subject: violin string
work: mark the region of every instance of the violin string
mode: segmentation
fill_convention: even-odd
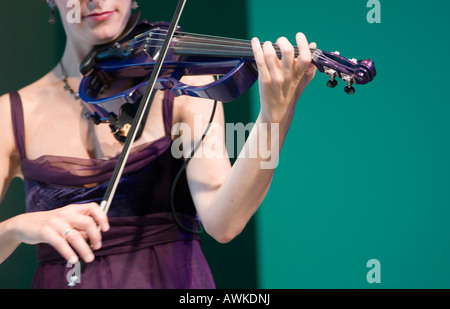
[[[232,39],[223,37],[208,35],[200,35],[192,33],[183,33],[183,35],[174,35],[174,38],[179,38],[184,39],[180,43],[196,45],[201,45],[201,47],[214,47],[221,48],[219,47],[242,49],[246,49],[242,51],[252,51],[251,45],[251,41],[240,39]],[[147,40],[148,34],[154,33],[163,35],[168,30],[162,29],[153,29],[143,33],[133,39],[126,47],[134,45]],[[273,45],[277,53],[281,53],[279,47],[274,44]],[[151,37],[151,41],[164,41],[164,39],[152,38]],[[211,40],[207,43],[200,41],[198,41],[204,39]],[[153,45],[149,44],[148,47],[157,47],[160,45]],[[316,49],[311,48],[311,53],[314,53]],[[298,48],[294,47],[295,52],[298,53]],[[208,50],[211,51],[215,51],[219,52],[223,50]],[[171,47],[171,49],[177,49],[176,45],[175,47]],[[224,45],[226,43],[234,45]],[[195,50],[193,47],[189,49]],[[218,44],[223,42],[224,44]],[[146,38],[139,38],[144,37]]]
[[[186,36],[191,39],[201,39],[206,38],[212,41],[216,41],[220,43],[228,43],[232,42],[234,44],[246,44],[241,46],[237,45],[233,45],[233,47],[237,47],[250,48],[251,50],[251,41],[242,39],[229,38],[218,36],[191,33],[187,32],[183,32],[183,35],[175,35],[174,38],[186,38]],[[215,45],[215,44],[199,42],[195,41],[183,40],[183,42],[203,44],[204,45]],[[147,32],[147,34],[152,32],[159,31],[163,33],[168,31],[165,29],[153,29]],[[279,48],[276,44],[272,44],[274,48],[279,49]],[[310,48],[311,52],[313,52],[317,49],[313,48]],[[225,45],[223,46],[229,47],[229,45]],[[265,43],[261,43],[262,46]],[[294,49],[298,49],[295,46]],[[159,40],[158,38],[154,40]]]
[[[208,48],[207,50],[203,49],[190,47],[191,48],[183,48],[182,50],[186,53],[187,49],[188,50],[192,52],[199,51],[203,51],[201,52],[207,51],[211,53],[224,53],[224,49],[219,49],[220,46],[230,47],[225,45],[211,44],[207,44],[207,46],[212,47],[217,47],[217,49]],[[240,47],[232,47],[235,48],[241,48],[244,49],[239,51],[233,50],[236,52],[244,52],[253,53],[252,48]],[[173,47],[169,47],[169,49],[176,51],[182,49],[179,47],[175,46]],[[152,44],[154,45],[150,44],[146,46],[149,47],[160,47],[160,45]],[[277,48],[275,49],[278,55],[282,54],[280,50],[281,49]],[[316,50],[317,49],[310,49],[311,53],[313,54]],[[205,47],[205,43],[200,46]],[[182,52],[179,54],[183,54]],[[298,52],[298,50],[295,51]],[[191,43],[194,44],[196,43]]]
[[[219,49],[220,46],[230,47],[225,45],[211,44],[206,44],[211,48],[205,49],[189,47],[191,48],[184,48],[182,49],[186,55],[187,51],[195,52],[204,52],[206,51],[212,54],[216,53],[219,55],[228,56],[224,54],[229,50]],[[242,50],[236,51],[238,50],[234,50],[234,52],[238,52],[244,54],[242,53],[247,52],[248,54],[253,53],[253,52],[252,48],[240,47],[232,47],[235,48],[242,48]],[[169,47],[170,50],[174,50],[176,52],[177,50],[181,50],[181,48],[176,46],[172,46],[174,47]],[[148,47],[154,47],[156,48],[161,46],[159,45],[154,44],[145,45]],[[279,48],[275,48],[275,52],[276,51],[278,55],[281,55],[281,51]],[[311,54],[314,55],[314,53],[319,50],[310,48]],[[248,55],[233,55],[239,58],[243,58]],[[298,51],[296,48],[295,52],[296,52],[295,56],[298,56]],[[205,44],[202,44],[201,47],[205,47]],[[210,47],[217,47],[217,49],[214,49]],[[183,54],[183,52],[180,52],[180,54]],[[251,58],[255,58],[252,55]],[[196,43],[191,43],[194,44]]]
[[[182,31],[183,35],[176,35],[175,33],[174,37],[182,37],[187,35],[190,36],[200,38],[208,38],[212,39],[228,41],[233,40],[234,42],[238,42],[239,41],[244,43],[248,43],[250,41],[242,39],[238,39],[232,38],[234,39],[218,36],[209,35],[203,34],[199,34],[187,32],[183,32]],[[139,35],[139,36],[136,37],[146,36],[152,33],[159,32],[162,34],[167,33],[167,29],[153,29]]]
[[[242,40],[238,43],[232,39],[221,38],[217,37],[213,38],[208,36],[203,37],[199,36],[194,36],[190,34],[185,34],[187,35],[175,35],[174,38],[179,38],[184,39],[181,43],[202,44],[202,46],[221,46],[230,47],[229,45],[217,44],[220,43],[229,43],[231,42],[235,44],[232,47],[248,48],[250,44],[250,41],[246,41]],[[144,39],[132,40],[134,41],[126,46],[128,47],[132,45],[140,43],[146,40],[146,38]],[[206,38],[210,39],[209,43],[205,43],[201,41],[197,41],[203,39],[201,38]],[[152,38],[152,41],[164,41],[164,39],[162,38]],[[240,43],[246,45],[235,45]],[[219,42],[217,43],[210,43],[214,41]]]
[[[223,52],[225,48],[232,48],[236,51],[248,52],[252,52],[252,46],[233,46],[220,44],[216,44],[192,41],[188,40],[183,40],[182,43],[186,43],[191,45],[190,47],[185,47],[182,49],[196,50],[205,50],[201,48],[208,47],[208,51],[213,52]],[[281,52],[280,47],[273,45],[275,50],[279,55]],[[160,45],[154,44],[147,44],[146,47],[160,47]],[[183,48],[178,46],[168,47],[174,50]],[[313,53],[318,49],[310,48],[311,53]],[[294,51],[298,54],[298,48],[294,46]],[[153,41],[164,41],[161,39],[153,39]],[[197,45],[200,47],[196,49],[192,45]],[[215,47],[218,49],[211,49],[211,47]],[[129,44],[128,46],[133,44]],[[222,49],[219,48],[222,47]]]

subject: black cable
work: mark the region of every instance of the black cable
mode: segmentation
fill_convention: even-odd
[[[212,112],[207,126],[200,140],[197,144],[192,151],[190,156],[186,159],[175,177],[172,183],[171,191],[170,196],[170,201],[172,214],[175,221],[180,228],[186,232],[196,234],[201,234],[204,230],[202,224],[200,223],[200,230],[194,230],[184,226],[176,214],[174,198],[176,185],[183,172],[190,161],[202,143],[206,136],[206,135],[210,128],[214,117],[217,105],[217,100],[215,100]]]

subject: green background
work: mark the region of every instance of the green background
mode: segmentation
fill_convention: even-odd
[[[345,58],[374,59],[378,75],[371,84],[356,87],[356,94],[350,97],[344,93],[342,81],[334,90],[326,87],[327,76],[318,73],[300,100],[271,188],[261,208],[242,234],[226,246],[217,244],[207,236],[203,235],[203,247],[219,288],[449,288],[450,274],[449,226],[450,210],[449,122],[448,63],[446,57],[450,46],[448,36],[450,3],[444,0],[420,1],[381,0],[381,24],[367,23],[367,0],[323,1],[300,1],[238,0],[220,1],[190,0],[180,23],[186,31],[249,39],[253,36],[274,41],[280,36],[286,36],[294,43],[295,32],[302,31],[324,51],[340,51]],[[0,94],[25,86],[49,71],[57,62],[62,52],[64,38],[60,25],[52,26],[47,23],[48,9],[44,1],[4,1],[0,16],[0,36],[3,46],[0,52]],[[0,265],[0,288],[28,288],[36,265],[34,247],[23,245],[7,261]],[[227,122],[246,122],[255,120],[258,109],[257,85],[238,101],[225,105]],[[15,180],[0,208],[0,220],[24,211],[22,181]],[[140,5],[145,17],[151,20],[169,20],[176,5],[176,0],[161,2],[140,0]],[[381,265],[381,283],[368,284],[366,262],[377,258]]]
[[[378,72],[373,82],[364,86],[355,86],[356,92],[352,97],[344,94],[342,81],[334,90],[326,88],[326,75],[318,74],[300,100],[270,191],[258,214],[257,227],[258,287],[272,288],[450,288],[450,143],[448,139],[450,131],[450,99],[448,83],[449,18],[450,3],[446,1],[381,1],[381,24],[369,24],[365,18],[369,10],[366,0],[324,1],[277,1],[249,0],[250,34],[273,40],[281,34],[293,39],[296,31],[303,31],[309,40],[317,42],[319,48],[328,51],[338,50],[345,58],[374,59]],[[381,266],[381,284],[368,284],[366,262],[377,258]]]

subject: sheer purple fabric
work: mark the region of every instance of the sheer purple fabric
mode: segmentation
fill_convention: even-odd
[[[108,215],[110,220],[111,230],[103,234],[102,249],[95,252],[96,260],[88,265],[73,288],[214,288],[214,282],[207,262],[203,255],[197,235],[183,232],[176,224],[170,211],[170,190],[172,181],[182,164],[181,160],[174,159],[170,151],[171,141],[170,132],[172,123],[173,95],[167,92],[164,99],[163,112],[166,135],[154,142],[134,147],[131,152]],[[10,95],[14,134],[24,176],[27,212],[51,210],[71,204],[101,201],[118,158],[104,159],[86,159],[57,156],[43,156],[35,160],[28,160],[26,156],[24,122],[22,104],[19,94],[13,91]],[[74,268],[66,263],[56,250],[46,244],[36,245],[39,264],[33,283],[33,288],[68,288],[68,275]],[[175,199],[177,214],[185,224],[193,228],[197,227],[196,213],[185,174],[178,183]]]

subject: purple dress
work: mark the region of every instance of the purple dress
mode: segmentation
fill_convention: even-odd
[[[174,158],[171,154],[171,136],[173,97],[171,93],[166,92],[163,107],[163,113],[166,135],[154,142],[134,147],[131,152],[108,214],[111,229],[102,235],[102,248],[94,252],[96,259],[81,272],[73,265],[68,264],[57,251],[47,244],[36,244],[39,265],[36,271],[32,287],[57,289],[70,288],[176,288],[180,289],[201,288],[215,288],[210,269],[200,247],[198,235],[185,232],[178,227],[173,218],[170,208],[170,192],[172,181],[182,165],[182,161]],[[26,156],[24,122],[21,98],[16,91],[10,94],[13,127],[16,144],[21,160],[21,167],[24,178],[27,212],[51,210],[71,204],[94,202],[100,203],[104,195],[118,158],[106,159],[86,159],[46,155],[30,161]],[[178,217],[190,228],[198,228],[195,208],[189,190],[185,173],[177,184],[175,202]],[[72,274],[80,275],[74,287],[68,287],[68,281]]]

